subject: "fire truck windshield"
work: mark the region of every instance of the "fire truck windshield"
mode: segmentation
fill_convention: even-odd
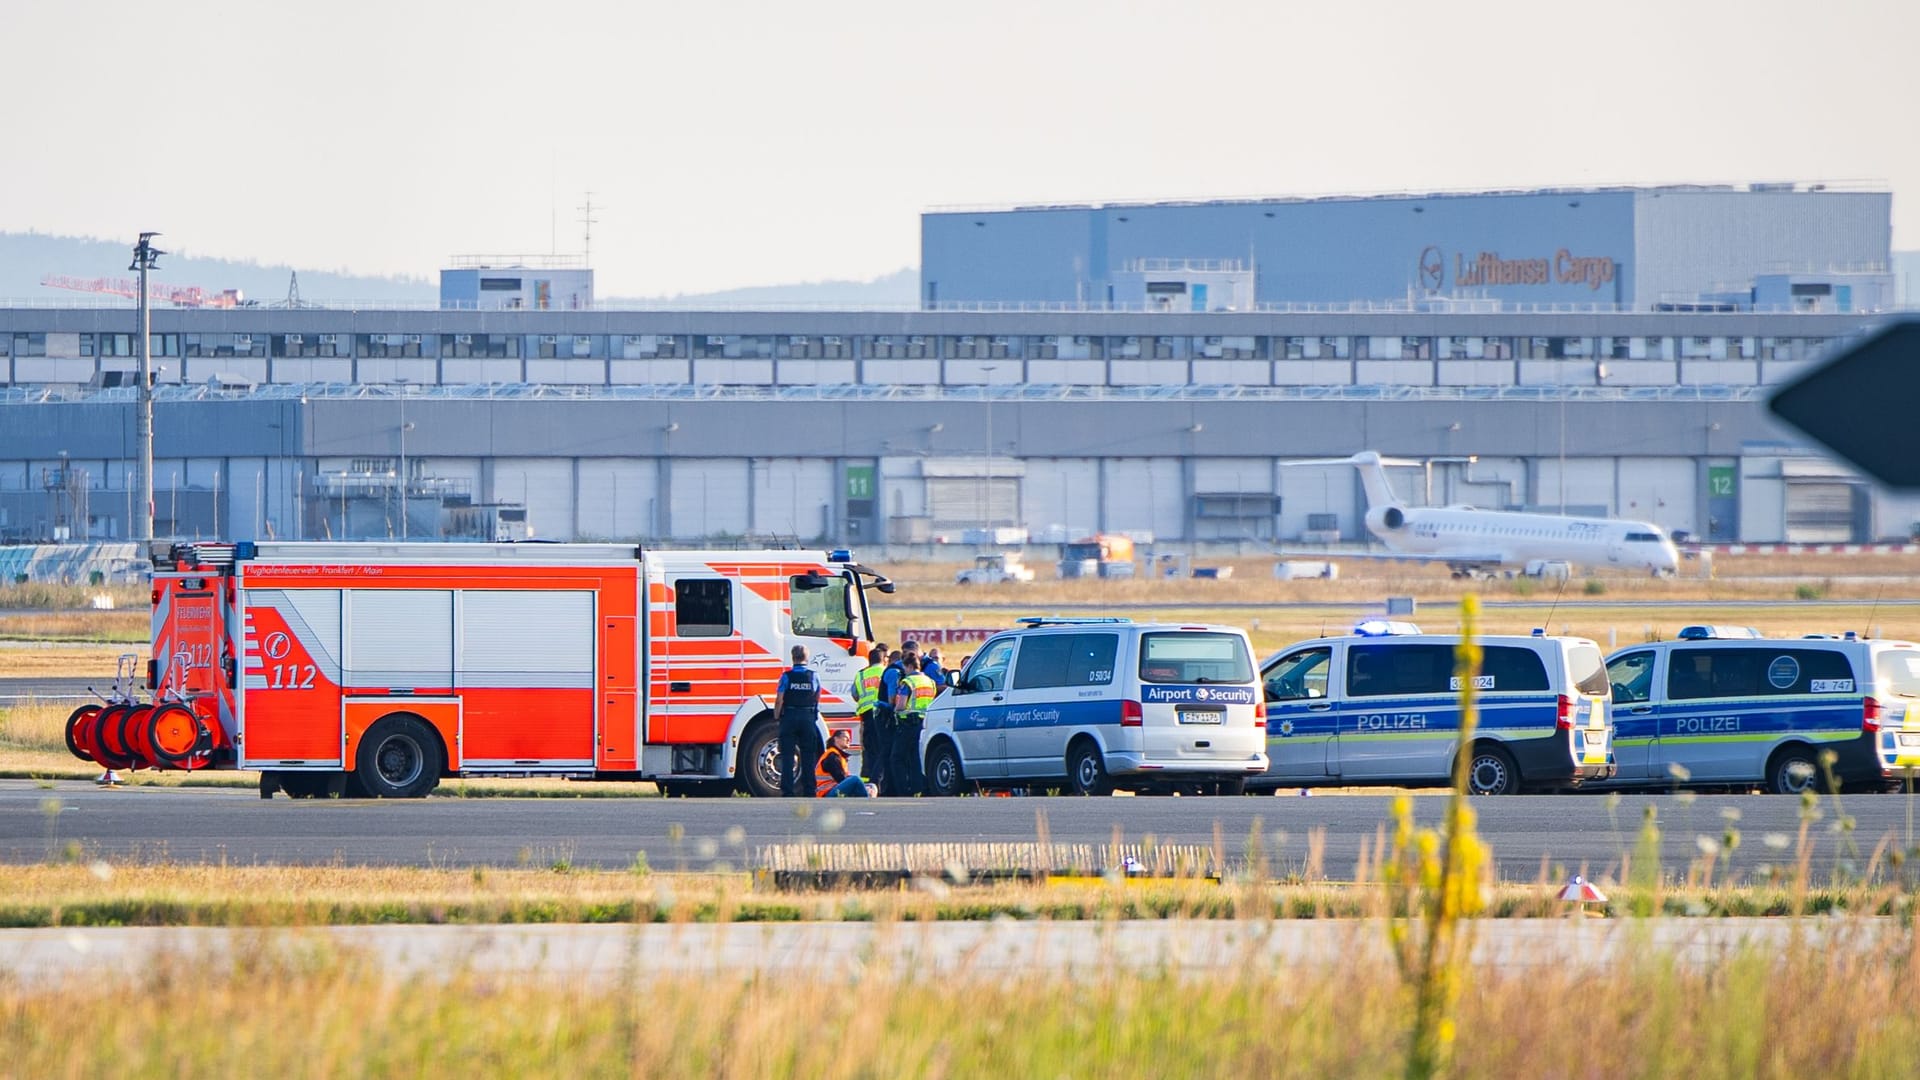
[[[820,577],[793,577],[790,591],[793,632],[798,635],[842,638],[853,637],[853,614],[850,602],[850,581],[846,576]]]

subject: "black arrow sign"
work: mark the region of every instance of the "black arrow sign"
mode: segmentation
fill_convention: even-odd
[[[1920,489],[1920,446],[1913,437],[1913,418],[1920,417],[1920,320],[1905,319],[1888,323],[1842,353],[1774,393],[1769,404],[1771,411],[1875,478],[1894,488]]]

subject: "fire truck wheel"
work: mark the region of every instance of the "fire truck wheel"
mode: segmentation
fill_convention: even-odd
[[[360,740],[356,773],[360,786],[373,798],[422,798],[437,785],[442,767],[441,751],[437,738],[425,724],[410,716],[394,715],[376,722]]]
[[[737,773],[741,789],[749,795],[756,797],[775,798],[780,796],[781,790],[778,762],[778,727],[768,715],[756,720],[747,730],[738,750]]]
[[[67,747],[74,756],[84,761],[94,761],[93,755],[81,742],[87,736],[78,734],[82,725],[91,724],[103,707],[94,703],[77,708],[67,719],[64,733]]]

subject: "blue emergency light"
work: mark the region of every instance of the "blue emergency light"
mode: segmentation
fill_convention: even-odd
[[[1764,636],[1756,628],[1713,624],[1715,625],[1691,625],[1682,628],[1677,635],[1678,640],[1736,640],[1759,639]]]
[[[834,549],[828,553],[827,561],[835,563],[851,563],[853,560],[853,555],[850,549]]]
[[[1353,627],[1352,634],[1359,637],[1377,637],[1418,635],[1423,632],[1417,625],[1407,621],[1371,619],[1359,622]]]

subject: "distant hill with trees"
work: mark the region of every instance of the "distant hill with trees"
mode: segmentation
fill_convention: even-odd
[[[237,288],[247,300],[267,305],[285,301],[296,269],[301,298],[308,301],[359,301],[430,304],[438,299],[438,277],[385,277],[196,256],[168,251],[154,280],[173,286],[197,286],[211,294]],[[131,237],[124,242],[26,232],[0,232],[0,303],[24,301],[87,301],[89,293],[45,286],[41,281],[47,274],[86,280],[98,278],[130,278]],[[915,304],[918,292],[918,269],[908,267],[869,281],[830,281],[761,286],[660,297],[619,297],[597,289],[601,301],[616,305],[622,301],[693,308],[708,305],[721,307],[772,306],[895,306]],[[169,248],[163,235],[159,246]]]
[[[57,275],[79,279],[128,278],[133,237],[123,242],[35,233],[0,232],[0,301],[83,301],[91,294],[41,285],[43,275]],[[238,288],[246,299],[268,304],[286,300],[295,267],[174,254],[163,236],[156,242],[171,253],[160,260],[161,268],[151,279],[173,286],[198,286],[212,294]],[[369,276],[298,267],[300,293],[304,299],[380,301],[430,303],[438,299],[437,279]]]

